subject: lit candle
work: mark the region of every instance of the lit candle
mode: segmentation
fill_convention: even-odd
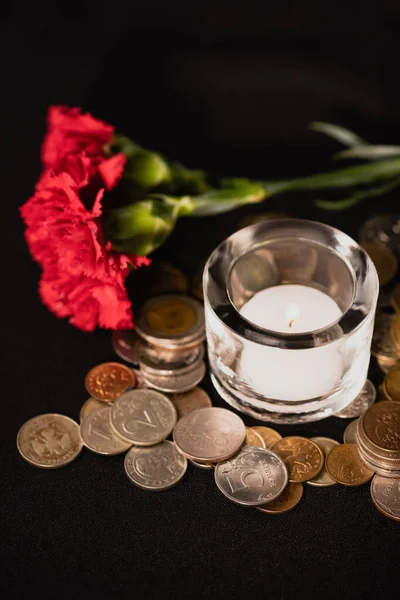
[[[258,345],[249,343],[243,349],[241,360],[241,371],[254,390],[268,398],[282,400],[297,401],[320,397],[330,392],[339,383],[344,364],[336,343],[299,351]],[[268,288],[256,293],[240,310],[241,315],[254,324],[267,330],[284,333],[305,333],[324,328],[338,320],[342,315],[342,311],[334,300],[323,292],[307,286],[287,284]]]

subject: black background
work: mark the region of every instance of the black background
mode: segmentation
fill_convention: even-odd
[[[209,472],[191,468],[179,486],[165,493],[151,494],[133,487],[125,477],[122,457],[103,458],[84,450],[78,460],[66,468],[49,472],[31,467],[19,457],[15,444],[17,429],[28,419],[42,412],[61,412],[77,419],[86,395],[83,383],[87,370],[97,363],[114,358],[108,331],[85,334],[58,320],[42,306],[36,292],[39,273],[26,248],[17,208],[29,197],[40,170],[39,153],[47,106],[52,103],[77,105],[110,122],[142,144],[150,146],[193,167],[200,166],[216,173],[269,177],[304,174],[330,166],[330,155],[339,146],[306,128],[312,119],[329,120],[353,128],[372,142],[400,142],[398,75],[400,5],[396,0],[370,3],[282,0],[275,3],[232,0],[130,3],[114,2],[5,3],[0,40],[2,79],[1,105],[2,189],[1,205],[3,354],[1,382],[1,578],[9,598],[181,597],[380,598],[396,592],[400,558],[399,525],[380,515],[370,500],[368,486],[353,489],[336,486],[324,489],[305,487],[302,503],[289,514],[274,517],[230,504],[218,491]],[[243,215],[272,207],[327,222],[354,236],[366,216],[398,207],[398,197],[368,202],[345,213],[331,213],[313,208],[314,196],[280,196],[262,207],[245,208],[218,218],[183,220],[158,256],[172,261],[190,275],[218,242],[234,231]],[[283,434],[326,435],[340,440],[347,421],[333,418],[306,426],[276,428]],[[203,383],[217,405],[222,405],[208,379]],[[370,376],[377,385],[383,378],[373,362]]]

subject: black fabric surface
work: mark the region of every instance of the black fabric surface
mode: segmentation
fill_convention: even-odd
[[[123,457],[101,457],[84,450],[77,460],[63,469],[47,471],[29,466],[18,454],[14,438],[23,422],[40,413],[60,412],[78,420],[80,407],[87,398],[83,377],[94,364],[114,359],[110,332],[83,333],[51,315],[41,304],[37,292],[39,270],[28,254],[17,209],[30,195],[39,172],[39,153],[47,106],[52,103],[79,105],[112,123],[144,145],[157,148],[173,158],[220,173],[268,177],[303,174],[329,167],[329,156],[338,146],[306,130],[309,119],[339,121],[375,142],[400,142],[397,89],[394,80],[399,11],[396,2],[329,8],[323,3],[222,3],[161,4],[71,3],[62,8],[46,2],[26,9],[11,4],[2,31],[3,80],[2,145],[7,154],[2,164],[2,251],[3,344],[1,418],[1,484],[0,513],[1,580],[5,598],[182,598],[383,598],[396,593],[400,560],[399,525],[381,515],[372,504],[367,487],[304,488],[304,497],[296,509],[283,516],[270,516],[232,504],[216,489],[212,473],[191,467],[179,485],[164,493],[149,493],[132,486],[124,473]],[[235,230],[242,216],[271,208],[327,222],[356,237],[360,224],[370,215],[399,208],[398,196],[367,202],[345,213],[331,213],[315,209],[312,195],[284,196],[216,218],[184,219],[156,257],[172,261],[190,276],[215,245]],[[282,435],[329,436],[341,441],[347,420],[333,418],[303,426],[276,427]],[[224,406],[207,377],[202,384],[217,406]],[[384,378],[373,360],[369,374],[376,385]],[[244,416],[247,425],[256,423]]]

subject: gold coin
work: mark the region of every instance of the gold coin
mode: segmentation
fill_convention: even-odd
[[[180,299],[176,297],[172,298],[161,298],[153,303],[146,313],[145,318],[149,327],[159,334],[170,335],[175,335],[182,334],[190,330],[196,325],[197,317],[195,310],[184,298]]]
[[[94,398],[90,397],[83,405],[80,411],[80,412],[79,418],[81,423],[87,416],[93,412],[104,408],[105,407],[105,403],[98,400]]]
[[[398,267],[398,262],[396,257],[390,249],[383,244],[379,244],[370,242],[361,242],[360,246],[367,252],[375,266],[377,271],[380,285],[384,285],[391,281],[396,274]]]
[[[211,400],[208,394],[204,390],[199,387],[196,387],[187,392],[172,394],[170,398],[176,409],[177,413],[179,419],[188,413],[194,410],[204,408],[208,408],[212,406]]]
[[[279,211],[267,211],[267,212],[250,215],[243,218],[239,223],[238,229],[241,229],[250,225],[256,224],[261,222],[270,220],[291,218],[289,214]]]
[[[290,482],[278,498],[266,504],[255,507],[261,511],[270,514],[281,514],[291,511],[300,501],[303,494],[303,487],[302,483],[296,483]]]
[[[398,360],[396,359],[392,359],[382,356],[376,356],[377,362],[379,366],[383,373],[387,374],[391,369],[400,364]],[[378,387],[378,389],[382,387],[383,387],[383,385]]]
[[[400,366],[397,366],[389,371],[386,375],[384,381],[383,386],[384,392],[388,399],[396,401],[400,401]]]
[[[400,355],[400,315],[397,315],[393,322],[390,330],[390,334],[394,345],[398,355],[399,353]]]
[[[85,381],[85,386],[89,394],[96,399],[105,402],[113,401],[124,393],[128,388],[136,385],[136,379],[134,374],[130,368],[122,364],[113,362],[109,362],[98,365],[90,370],[86,376]]]
[[[272,448],[272,451],[279,455],[284,461],[289,473],[289,481],[294,482],[303,482],[312,479],[322,470],[324,463],[324,457],[323,453],[317,444],[306,438],[298,436],[292,436],[283,438],[275,443]]]
[[[29,420],[22,426],[17,435],[17,447],[21,455],[26,461],[35,466],[45,468],[55,468],[65,466],[74,460],[80,453],[83,445],[80,437],[78,424],[70,418],[63,415],[55,414],[43,414]]]
[[[250,446],[266,448],[265,443],[263,439],[259,433],[252,428],[246,427],[246,431],[245,440],[243,445],[246,446]]]
[[[393,308],[396,312],[400,313],[400,283],[397,283],[392,292],[390,298],[390,302]]]
[[[335,481],[328,473],[325,466],[324,466],[318,475],[311,480],[307,481],[308,484],[318,487],[325,487],[335,485]],[[339,442],[330,438],[320,437],[314,437],[310,439],[317,444],[323,452],[325,461],[326,463],[326,458],[331,450],[335,447],[339,445]]]
[[[251,428],[256,431],[262,438],[265,444],[265,447],[271,449],[272,447],[277,441],[282,439],[282,436],[275,430],[271,428],[264,426],[255,426]]]
[[[400,403],[391,401],[382,401],[371,406],[364,414],[360,423],[369,442],[386,453],[393,454],[400,452]]]
[[[369,481],[375,473],[367,468],[361,460],[356,446],[352,444],[341,444],[331,450],[326,459],[326,468],[330,476],[337,482],[346,486],[359,486]]]

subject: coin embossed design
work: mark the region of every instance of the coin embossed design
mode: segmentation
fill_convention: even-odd
[[[262,438],[264,442],[266,448],[271,448],[279,440],[283,437],[275,430],[269,427],[263,426],[255,426],[251,428],[256,431]]]
[[[163,441],[171,432],[176,422],[177,417],[175,408],[168,398],[158,392],[144,388],[139,390],[134,390],[127,392],[115,401],[112,407],[111,414],[111,425],[116,434],[126,441],[139,446],[149,446]]]
[[[349,423],[344,432],[343,439],[345,444],[357,444],[356,435],[358,419],[355,419],[355,420]]]
[[[172,442],[168,441],[164,441],[156,445],[146,448],[142,448],[132,447],[126,455],[124,463],[126,473],[132,482],[139,487],[152,491],[160,491],[168,489],[175,485],[182,478],[186,471],[187,467],[187,459],[181,454],[180,454]]]
[[[293,482],[303,482],[312,479],[322,470],[324,463],[324,457],[323,453],[317,444],[306,438],[298,436],[292,436],[283,438],[275,443],[272,450],[278,454],[284,461],[289,473],[289,480]]]
[[[363,387],[355,399],[351,403],[341,410],[333,415],[341,418],[355,418],[360,416],[364,412],[375,402],[376,398],[376,391],[375,387],[370,380],[367,379]]]
[[[387,395],[389,399],[396,401],[400,401],[400,366],[398,366],[388,372],[385,377],[384,382],[384,389],[385,395]]]
[[[94,398],[90,397],[82,406],[80,412],[79,419],[81,423],[89,414],[93,412],[104,408],[105,407],[105,403],[98,400]]]
[[[218,487],[223,494],[235,503],[248,506],[257,506],[275,500],[282,492],[288,483],[288,472],[282,459],[272,451],[268,449],[252,447],[244,447],[239,453],[228,461],[220,463],[215,467],[215,480]]]
[[[356,446],[352,444],[343,444],[334,448],[328,455],[326,461],[326,468],[330,476],[337,482],[343,485],[350,486],[359,486],[369,481],[374,473],[368,468],[364,464],[361,460]]]
[[[17,446],[20,453],[23,458],[32,465],[44,468],[55,468],[64,466],[73,461],[80,454],[82,447],[82,442],[79,433],[79,427],[77,423],[68,417],[57,414],[44,414],[33,418],[28,421],[22,426],[17,435]]]
[[[369,441],[379,448],[388,451],[400,451],[400,402],[386,401],[382,401],[370,407],[362,418],[362,424],[366,435]]]
[[[360,245],[367,253],[370,257],[376,268],[378,275],[380,286],[384,285],[391,281],[396,274],[398,267],[397,258],[389,248],[383,244],[370,242],[361,242]]]
[[[208,408],[212,406],[211,400],[208,394],[203,389],[196,387],[189,391],[181,393],[174,393],[170,398],[177,411],[178,419],[191,412],[194,410],[204,408]]]
[[[202,462],[214,462],[223,461],[229,458],[239,450],[245,440],[245,427],[242,419],[230,410],[212,407],[200,409],[187,414],[178,421],[173,432],[173,439],[179,450],[190,459]]]
[[[154,303],[152,307],[148,309],[145,317],[149,327],[158,333],[165,335],[176,335],[185,333],[189,331],[195,326],[197,318],[195,309],[186,301],[184,297],[180,298],[175,296],[171,298],[165,297]]]
[[[252,446],[264,448],[266,447],[263,439],[259,433],[252,428],[248,427],[246,427],[246,432],[244,444],[246,446]]]
[[[337,484],[336,483],[335,480],[332,479],[324,466],[318,475],[314,478],[306,482],[310,485],[318,487],[325,487]],[[327,456],[331,450],[335,447],[340,443],[333,439],[324,437],[314,437],[310,439],[317,444],[323,452],[325,461]]]
[[[134,374],[130,368],[122,364],[113,362],[99,364],[90,370],[85,379],[85,385],[87,390],[90,395],[99,400],[107,402],[114,400],[126,391],[129,387],[134,386],[136,382]]]
[[[370,491],[372,499],[375,505],[384,515],[397,521],[400,521],[400,478],[393,478],[383,477],[379,475],[375,475],[371,483]]]
[[[268,514],[283,514],[293,509],[301,500],[303,493],[303,487],[302,483],[294,483],[290,482],[279,496],[274,500],[264,505],[256,506],[257,509]]]
[[[115,434],[111,427],[111,407],[103,407],[103,408],[89,414],[82,423],[80,429],[80,435],[85,446],[95,453],[105,455],[114,455],[122,453],[129,449],[133,443],[124,441]]]

